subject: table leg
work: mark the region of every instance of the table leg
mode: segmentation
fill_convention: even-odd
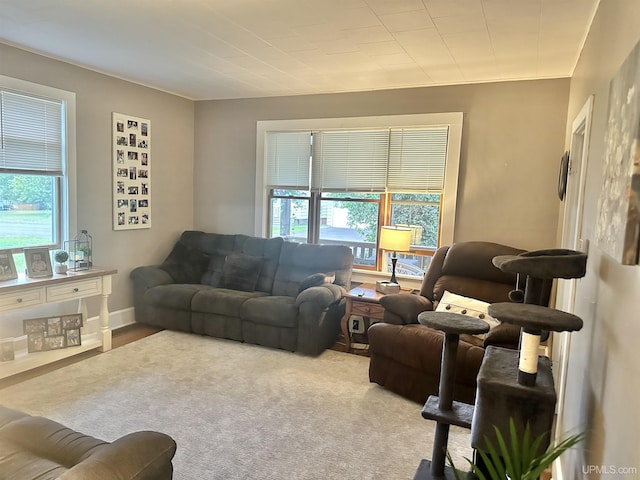
[[[346,307],[345,314],[341,320],[341,328],[344,339],[345,345],[345,350],[348,354],[351,349],[351,341],[349,333],[348,324],[351,314],[352,307],[352,303],[348,298],[346,302]]]
[[[99,313],[100,329],[100,334],[102,342],[102,346],[100,350],[104,352],[112,349],[112,334],[109,323],[108,298],[111,293],[111,276],[103,278],[103,288],[100,311]]]

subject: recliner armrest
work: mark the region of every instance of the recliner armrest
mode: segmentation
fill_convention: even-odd
[[[506,323],[502,323],[487,333],[484,339],[484,347],[493,346],[497,346],[507,348],[518,348],[521,328],[517,325]]]
[[[144,291],[155,286],[175,283],[170,274],[157,266],[141,266],[133,269],[130,274],[130,277],[133,281],[135,287]]]
[[[420,312],[433,310],[433,303],[428,299],[420,295],[410,294],[389,294],[380,298],[379,302],[385,308],[384,319],[384,323],[401,324],[413,324],[418,323],[417,317]]]

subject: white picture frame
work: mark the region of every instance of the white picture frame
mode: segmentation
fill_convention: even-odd
[[[7,280],[17,279],[18,277],[12,251],[13,250],[7,249],[3,250],[0,250],[0,282]]]
[[[36,247],[32,248],[23,248],[25,258],[26,268],[26,275],[30,278],[53,276],[50,254],[48,248],[44,247]]]
[[[113,147],[112,156],[113,178],[113,230],[127,230],[151,228],[151,125],[150,120],[125,114],[112,112],[112,135]]]

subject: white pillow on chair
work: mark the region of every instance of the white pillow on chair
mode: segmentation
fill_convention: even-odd
[[[489,326],[490,330],[496,327],[500,322],[488,314],[488,309],[489,303],[479,300],[455,294],[445,290],[443,295],[436,308],[435,312],[445,312],[456,313],[473,317],[478,318],[486,322]],[[477,334],[476,337],[484,340],[485,334]]]

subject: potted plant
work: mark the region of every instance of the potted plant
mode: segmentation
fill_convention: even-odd
[[[57,250],[54,255],[54,259],[56,263],[55,268],[55,273],[62,274],[66,274],[67,270],[67,267],[66,263],[69,257],[68,253],[63,250]]]
[[[521,439],[517,433],[514,421],[510,418],[508,439],[494,426],[498,445],[494,445],[491,441],[487,440],[487,452],[477,450],[478,457],[475,463],[467,459],[471,466],[471,470],[479,480],[538,480],[541,475],[562,453],[580,443],[585,437],[585,432],[569,436],[557,443],[550,444],[545,451],[541,451],[541,446],[548,434],[543,434],[532,440],[528,423]],[[456,480],[464,479],[462,472],[456,469],[448,452],[447,453],[448,460],[452,467]]]

